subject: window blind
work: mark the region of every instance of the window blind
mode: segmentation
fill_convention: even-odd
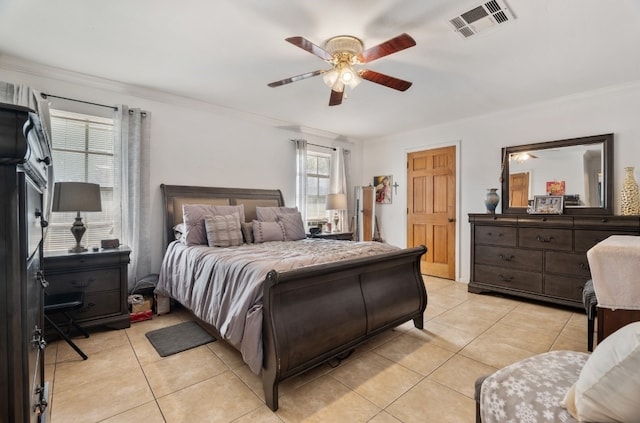
[[[83,222],[87,228],[81,243],[88,248],[100,246],[100,239],[120,238],[120,228],[117,228],[114,197],[114,128],[112,119],[51,109],[52,138],[52,156],[55,182],[87,182],[100,184],[102,212],[81,212]],[[75,240],[70,231],[77,213],[54,212],[50,214],[49,225],[44,247],[45,251],[62,250],[69,249],[75,245]]]

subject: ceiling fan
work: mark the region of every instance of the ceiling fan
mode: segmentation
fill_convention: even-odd
[[[285,38],[288,42],[319,57],[333,66],[329,69],[321,69],[269,83],[269,87],[276,87],[323,74],[324,83],[332,89],[328,106],[334,106],[342,103],[345,87],[355,88],[364,79],[391,88],[401,91],[406,91],[413,83],[367,69],[354,69],[354,66],[360,66],[380,58],[416,45],[415,39],[404,33],[380,44],[365,50],[363,43],[358,37],[343,35],[330,38],[324,44],[324,48],[319,47],[303,37],[299,36]]]

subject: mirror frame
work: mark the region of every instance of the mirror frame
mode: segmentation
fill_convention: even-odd
[[[603,143],[603,164],[604,168],[602,171],[604,178],[603,188],[604,188],[604,207],[565,207],[562,214],[575,215],[613,215],[613,188],[614,184],[613,165],[613,133],[593,136],[552,141],[507,147],[502,147],[502,169],[501,173],[502,193],[502,214],[519,214],[526,213],[526,208],[522,207],[509,207],[509,155],[513,153],[526,152],[547,149],[571,146]]]

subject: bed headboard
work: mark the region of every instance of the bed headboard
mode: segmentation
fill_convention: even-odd
[[[174,240],[173,227],[177,224],[183,222],[182,205],[187,204],[232,205],[244,204],[245,219],[248,223],[256,218],[256,206],[285,206],[281,190],[210,187],[170,185],[161,184],[161,188],[164,205],[165,245]]]

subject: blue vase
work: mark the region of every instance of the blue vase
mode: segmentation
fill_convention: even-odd
[[[485,199],[485,206],[488,214],[495,214],[495,210],[500,200],[500,198],[497,192],[498,188],[491,188],[487,189],[487,193]]]

